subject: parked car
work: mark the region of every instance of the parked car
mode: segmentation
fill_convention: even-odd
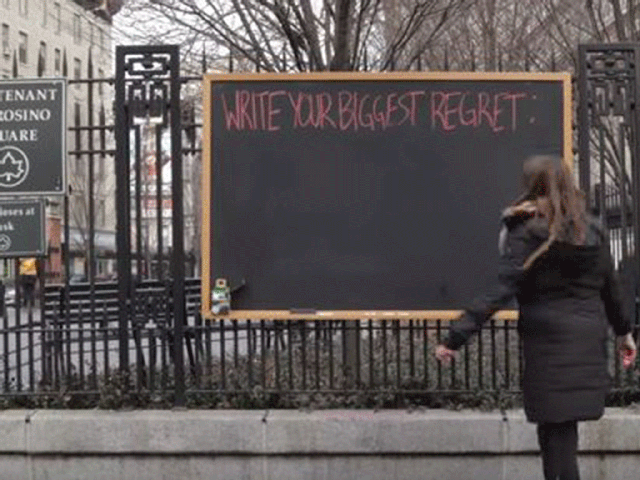
[[[5,306],[10,306],[15,307],[16,303],[16,290],[15,286],[10,285],[12,286],[5,286],[5,294],[4,296]]]

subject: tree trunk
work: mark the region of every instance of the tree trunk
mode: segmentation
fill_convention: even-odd
[[[350,64],[349,46],[350,40],[349,36],[350,32],[353,4],[353,0],[337,0],[336,5],[336,28],[334,54],[330,66],[330,70],[335,71],[349,71],[353,68]]]

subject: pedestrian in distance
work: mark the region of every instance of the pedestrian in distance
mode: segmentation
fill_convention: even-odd
[[[630,319],[624,314],[619,283],[613,264],[604,230],[586,210],[585,196],[574,184],[569,166],[559,158],[551,156],[534,156],[525,161],[523,174],[524,194],[503,212],[499,245],[500,253],[498,281],[491,290],[475,299],[458,320],[451,322],[448,337],[444,343],[436,347],[435,356],[440,361],[448,361],[482,326],[497,311],[508,306],[515,296],[519,308],[518,332],[522,341],[524,360],[522,386],[525,416],[529,422],[536,423],[545,480],[580,480],[577,458],[578,438],[577,421],[598,420],[604,413],[605,397],[610,385],[606,346],[609,326],[613,328],[624,368],[629,368],[635,363],[637,347],[631,332]]]
[[[37,258],[27,258],[20,261],[19,268],[20,281],[22,288],[22,302],[25,307],[35,307],[35,293],[37,281]]]

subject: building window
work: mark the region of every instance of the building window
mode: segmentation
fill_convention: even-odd
[[[81,43],[81,18],[79,14],[74,14],[73,21],[73,31],[74,41],[77,45]]]
[[[104,50],[105,49],[104,40],[104,34],[103,30],[99,27],[98,28],[98,34],[99,46],[101,50]]]
[[[61,75],[61,52],[59,48],[54,49],[54,73],[57,77]]]
[[[41,41],[40,43],[39,56],[39,61],[41,65],[41,72],[43,75],[46,71],[47,51],[47,47],[45,42]]]
[[[94,46],[95,43],[94,38],[94,25],[93,23],[89,23],[90,41],[90,46]]]
[[[19,10],[21,16],[26,17],[28,16],[28,0],[19,0]]]
[[[74,58],[74,79],[78,81],[81,77],[81,69],[82,65],[81,64],[81,60],[77,58]],[[80,87],[80,83],[76,84],[76,88],[79,89]]]
[[[19,62],[24,65],[28,63],[28,55],[27,57],[28,49],[28,35],[23,32],[19,32]]]
[[[56,2],[55,4],[54,2],[54,9],[55,29],[55,33],[60,35],[61,31],[61,8],[60,3]]]
[[[11,54],[10,48],[9,27],[10,26],[6,24],[2,24],[2,52],[4,57],[6,58],[10,58]]]
[[[106,203],[104,199],[100,199],[98,203],[98,223],[100,227],[104,227],[106,222]]]
[[[104,92],[104,86],[103,82],[99,82],[98,85],[98,89],[99,95],[101,95],[102,96]],[[98,75],[100,79],[104,79],[104,70],[100,68],[99,70],[98,68]]]
[[[99,134],[100,139],[99,141],[100,149],[103,150],[106,148],[106,132],[104,128],[101,128]],[[104,177],[105,167],[105,158],[103,154],[99,158],[99,168],[98,170],[101,181]],[[101,107],[98,117],[98,122],[101,127],[104,127],[106,124],[106,120],[104,107]]]
[[[99,161],[98,166],[98,179],[100,180],[104,180],[105,176],[105,158],[104,156],[100,156],[98,160]]]
[[[45,27],[47,26],[48,8],[48,0],[41,0],[42,2],[42,26]]]
[[[76,102],[74,104],[74,126],[79,127],[81,124],[81,108],[80,103]],[[84,176],[84,163],[81,155],[76,155],[75,159],[76,173],[80,176]],[[80,151],[81,147],[81,139],[80,130],[76,130],[75,135],[75,149]]]
[[[104,259],[100,259],[97,261],[98,265],[98,269],[97,273],[103,277],[109,275],[110,271],[109,264],[109,260]]]

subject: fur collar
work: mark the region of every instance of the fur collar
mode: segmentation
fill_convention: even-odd
[[[539,210],[538,205],[532,201],[526,201],[516,205],[506,208],[502,213],[503,228],[500,236],[506,238],[506,232],[521,224],[526,224],[527,231],[531,234],[543,240],[548,238],[549,234],[549,227],[546,219]],[[606,235],[605,230],[599,221],[591,215],[587,215],[585,219],[586,223],[586,234],[585,245],[591,246],[600,244],[606,241]],[[562,231],[558,237],[558,242],[568,237],[568,231]]]
[[[505,209],[502,213],[502,219],[509,219],[513,217],[522,217],[523,219],[527,219],[539,215],[539,211],[536,203],[532,201],[526,201],[516,205],[512,206]]]
[[[547,220],[540,211],[536,202],[532,201],[526,201],[519,204],[506,208],[502,213],[502,220],[505,230],[510,230],[521,224],[526,223],[528,232],[545,240],[549,235],[549,228]]]

